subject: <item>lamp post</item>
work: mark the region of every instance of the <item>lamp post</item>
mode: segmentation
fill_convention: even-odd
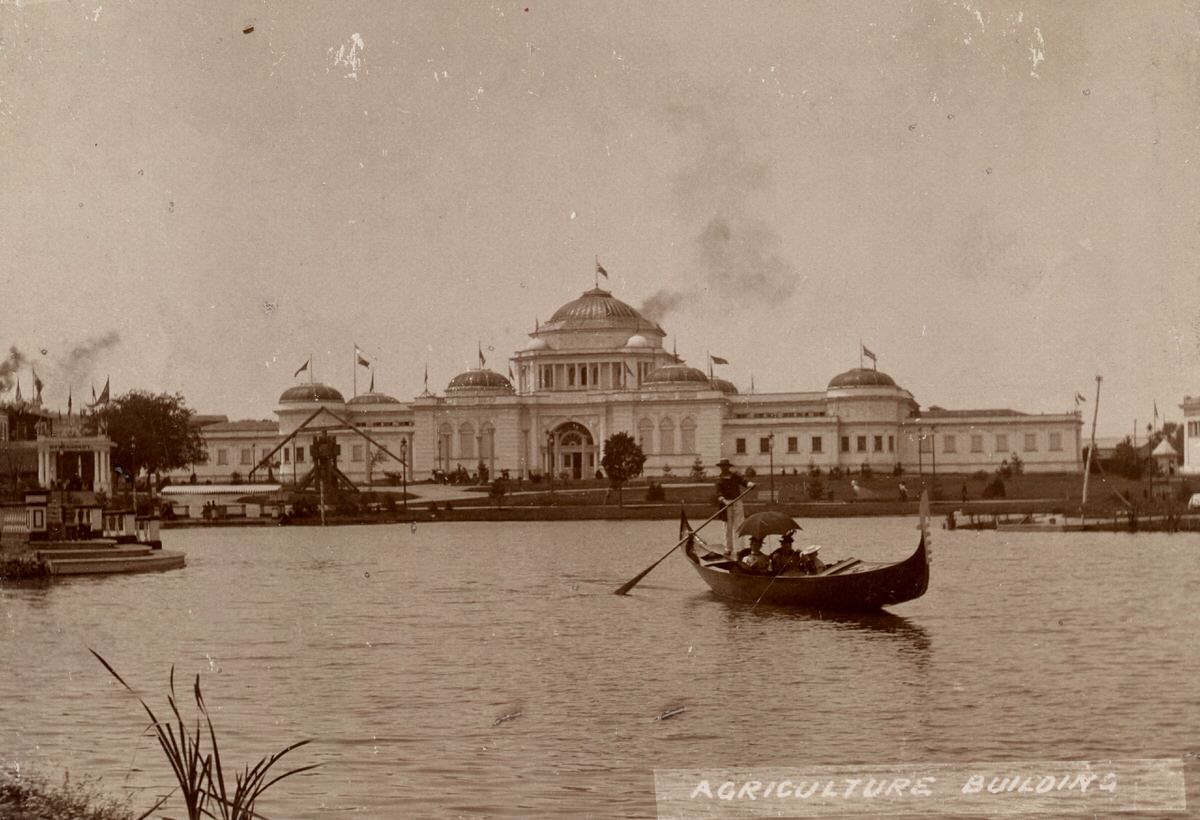
[[[547,459],[548,475],[551,492],[553,489],[553,484],[555,469],[553,445],[554,437],[553,431],[547,431]]]
[[[770,475],[769,489],[770,495],[770,503],[775,504],[774,472],[773,469],[773,454],[775,435],[772,431],[768,436],[769,465]]]
[[[408,443],[407,438],[402,438],[400,445],[400,450],[402,466],[402,509],[407,516],[407,479],[408,465],[407,461],[408,447]]]

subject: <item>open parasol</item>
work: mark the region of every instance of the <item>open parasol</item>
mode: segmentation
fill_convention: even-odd
[[[737,535],[761,538],[771,535],[783,534],[802,529],[798,523],[790,516],[778,511],[766,511],[747,516],[737,530]]]

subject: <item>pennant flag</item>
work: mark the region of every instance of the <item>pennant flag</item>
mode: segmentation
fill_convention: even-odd
[[[610,277],[604,267],[600,264],[597,256],[596,263],[596,274],[603,276],[607,279]]]
[[[426,362],[424,370],[424,388],[425,392],[428,392],[428,366]]]
[[[1156,400],[1155,399],[1154,406],[1153,417],[1156,425],[1159,417],[1159,412],[1158,412]]]
[[[36,373],[36,370],[33,370],[33,381],[36,393],[36,398],[40,400],[42,391],[44,385]]]
[[[370,382],[369,391],[373,393],[375,390],[375,384],[374,373],[372,370]]]
[[[18,378],[16,385],[15,402],[22,402],[22,396],[20,383]]]
[[[509,364],[508,369],[508,377],[510,381],[510,382],[514,380],[514,375],[511,364]]]
[[[94,383],[92,383],[91,387],[92,401],[91,406],[95,406],[97,399],[96,392],[94,387]]]
[[[479,343],[478,347],[479,369],[483,369],[486,365],[486,359],[482,350],[481,343]]]
[[[73,400],[71,388],[69,386],[68,407],[68,416],[70,416],[72,412],[72,408]]]
[[[874,362],[877,362],[877,358],[876,354],[867,348],[864,344],[862,347],[862,353],[865,357],[870,359]]]
[[[357,364],[366,367],[370,368],[370,363],[356,344],[355,347],[355,356]]]
[[[729,364],[728,360],[719,356],[715,356],[710,354],[710,359],[713,364]]]
[[[311,363],[311,356],[306,362],[295,371],[294,377],[298,377],[302,373],[308,370]]]
[[[1086,397],[1081,394],[1077,392],[1075,395],[1075,404],[1081,403],[1085,403],[1087,401]]]
[[[106,377],[106,381],[99,397],[95,403],[98,404],[107,404],[110,399],[110,379]]]
[[[751,374],[750,381],[750,392],[753,393],[755,392],[754,378],[753,374]]]

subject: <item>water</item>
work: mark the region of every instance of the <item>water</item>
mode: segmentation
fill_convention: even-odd
[[[274,787],[259,807],[268,817],[653,817],[653,768],[1184,756],[1200,751],[1200,608],[1200,540],[1187,535],[936,533],[931,591],[883,616],[824,618],[715,600],[681,556],[672,556],[625,598],[610,593],[674,543],[670,522],[560,522],[328,528],[261,528],[167,531],[166,547],[188,552],[188,568],[164,574],[67,580],[46,588],[0,590],[5,629],[0,637],[0,752],[5,764],[101,776],[110,791],[130,788],[143,809],[173,781],[137,705],[86,651],[97,649],[162,712],[169,666],[186,702],[196,673],[213,712],[227,765],[250,762],[299,738],[315,739],[284,762],[322,766]],[[896,561],[916,546],[912,519],[808,520],[801,543],[823,542],[823,556]],[[687,710],[663,722],[653,717],[679,705]]]

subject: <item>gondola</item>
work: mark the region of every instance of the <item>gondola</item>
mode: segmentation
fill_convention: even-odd
[[[788,571],[779,574],[750,572],[729,557],[708,549],[692,530],[687,531],[684,552],[688,561],[717,596],[738,601],[805,609],[871,611],[921,597],[928,589],[930,559],[927,547],[928,535],[927,518],[923,515],[919,545],[909,557],[896,563],[869,563],[853,558],[843,559],[812,575]]]

